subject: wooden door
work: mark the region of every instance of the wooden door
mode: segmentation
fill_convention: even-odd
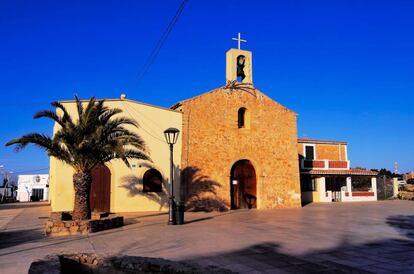
[[[236,162],[232,169],[231,184],[232,197],[231,198],[231,205],[232,209],[245,208],[256,208],[256,177],[255,170],[253,166],[250,161],[246,160],[242,160],[237,162]]]
[[[95,168],[92,172],[92,184],[90,194],[90,201],[91,211],[102,212],[110,212],[110,203],[111,181],[111,174],[109,169],[105,166],[100,166]]]

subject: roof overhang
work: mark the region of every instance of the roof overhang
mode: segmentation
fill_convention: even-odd
[[[316,175],[345,175],[343,176],[350,175],[373,176],[377,176],[378,174],[379,173],[374,171],[361,169],[357,169],[339,170],[331,169],[329,170],[315,170],[301,171],[301,174]]]
[[[342,144],[346,145],[348,143],[343,141],[325,140],[312,139],[306,138],[298,138],[298,143],[303,143],[320,144]]]

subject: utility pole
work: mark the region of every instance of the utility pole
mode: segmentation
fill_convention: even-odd
[[[4,179],[3,190],[2,199],[1,197],[1,202],[5,201],[4,200],[4,197],[8,186],[9,184],[10,178],[10,174],[14,173],[11,171],[7,172],[9,171],[3,170],[2,174]],[[0,169],[2,169],[5,167],[2,165],[0,165]]]
[[[5,193],[7,189],[9,179],[7,174],[5,175],[4,176],[3,192],[1,202],[5,201],[4,200]]]

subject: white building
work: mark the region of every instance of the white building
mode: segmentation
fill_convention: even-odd
[[[34,175],[18,175],[18,181],[17,200],[21,202],[44,200],[48,200],[49,182],[49,174],[36,174]]]

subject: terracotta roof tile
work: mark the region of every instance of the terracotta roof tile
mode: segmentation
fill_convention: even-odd
[[[374,171],[361,169],[338,170],[339,169],[330,169],[328,170],[317,170],[301,171],[302,174],[319,175],[370,175],[374,176],[378,175],[378,173]]]
[[[325,140],[314,139],[306,138],[298,138],[298,143],[308,143],[325,144],[346,144],[348,143],[343,141]]]

